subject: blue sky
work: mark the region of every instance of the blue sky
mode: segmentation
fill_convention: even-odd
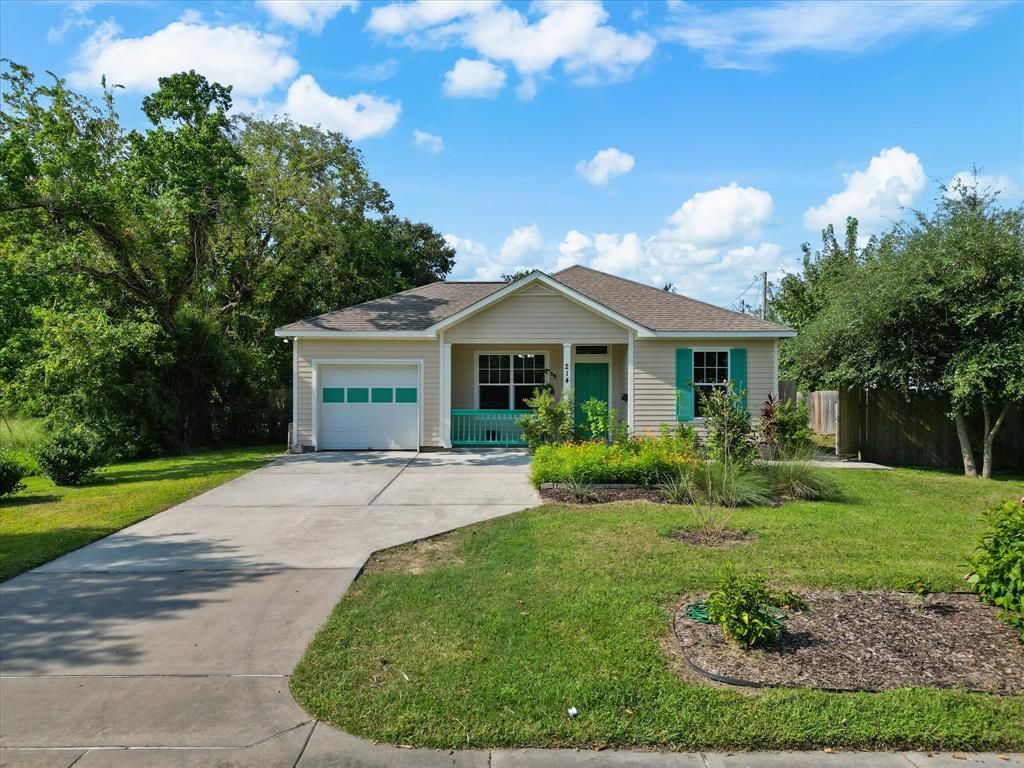
[[[683,293],[729,306],[762,269],[774,276],[799,267],[801,242],[818,243],[821,226],[856,214],[869,232],[883,229],[905,206],[928,207],[939,185],[976,164],[1008,202],[1019,202],[1024,184],[1024,4],[950,1],[713,3],[685,2],[443,2],[389,3],[289,0],[261,2],[4,2],[0,4],[0,53],[39,72],[52,70],[86,93],[97,94],[100,75],[126,86],[117,103],[127,123],[139,125],[138,103],[162,75],[190,67],[234,88],[237,108],[322,124],[353,136],[371,172],[391,192],[399,214],[433,224],[458,249],[457,279],[490,279],[520,267],[554,268],[580,262],[657,285],[670,280]]]

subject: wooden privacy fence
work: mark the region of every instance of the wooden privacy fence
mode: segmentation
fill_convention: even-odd
[[[840,456],[859,455],[862,460],[892,465],[962,468],[962,458],[954,424],[948,416],[950,405],[945,397],[923,392],[911,393],[909,399],[891,391],[852,389],[840,391],[838,399],[837,451]],[[995,470],[1024,469],[1024,422],[1020,408],[1012,408],[995,439],[993,465]],[[975,412],[969,422],[976,462],[980,470],[982,458],[982,415]]]
[[[839,391],[829,390],[831,391],[815,391],[808,394],[808,405],[810,420],[809,425],[813,432],[819,434],[832,435],[837,434]]]

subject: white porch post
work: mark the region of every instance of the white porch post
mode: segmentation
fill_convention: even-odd
[[[289,453],[297,452],[297,446],[302,445],[298,433],[299,426],[298,421],[298,394],[299,390],[298,379],[298,355],[299,337],[292,337],[292,347],[293,351],[292,360],[293,371],[292,404],[292,426],[291,443],[288,448]]]
[[[563,343],[562,372],[562,381],[563,393],[572,389],[572,370],[571,359],[572,343]]]
[[[451,436],[451,344],[443,341],[443,330],[440,335],[441,359],[440,363],[441,419],[441,443],[444,448],[452,448]]]
[[[629,330],[627,346],[627,423],[631,432],[634,430],[634,381],[635,376],[634,369],[634,344],[635,332]]]

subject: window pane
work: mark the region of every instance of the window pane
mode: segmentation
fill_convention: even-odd
[[[507,410],[509,407],[509,390],[508,386],[485,386],[483,385],[479,387],[479,400],[481,409],[496,409]]]
[[[528,399],[531,399],[534,395],[534,393],[539,387],[533,384],[527,385],[519,385],[514,387],[514,408],[518,410],[529,410],[529,406],[524,402]]]

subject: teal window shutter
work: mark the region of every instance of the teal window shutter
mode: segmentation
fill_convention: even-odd
[[[676,420],[681,421],[692,421],[694,416],[693,363],[693,354],[691,348],[678,348],[676,352],[675,368],[676,406]]]
[[[747,348],[731,348],[729,358],[729,377],[737,394],[744,408],[749,410],[748,399]]]

